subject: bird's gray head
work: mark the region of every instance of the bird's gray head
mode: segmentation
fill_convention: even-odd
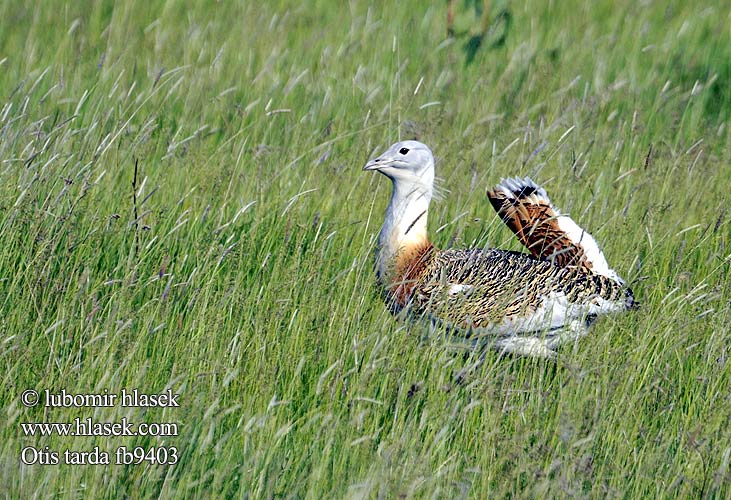
[[[368,162],[362,170],[375,170],[385,175],[391,179],[395,188],[416,189],[431,197],[434,179],[434,160],[431,150],[422,142],[410,140],[395,143],[375,159]]]

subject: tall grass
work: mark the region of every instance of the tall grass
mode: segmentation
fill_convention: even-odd
[[[731,14],[725,3],[647,2],[495,2],[494,9],[509,8],[513,18],[504,47],[483,46],[467,65],[462,39],[447,39],[444,3],[274,2],[195,4],[180,1],[32,3],[0,1],[0,273],[3,435],[0,490],[7,496],[113,497],[194,496],[299,497],[670,496],[728,496],[731,452],[729,184],[731,147]],[[486,203],[484,190],[506,175],[530,175],[548,189],[553,201],[596,235],[612,265],[631,282],[643,308],[634,314],[604,319],[557,363],[466,352],[392,319],[379,300],[372,274],[372,249],[391,186],[379,176],[359,172],[366,159],[399,138],[418,137],[434,148],[445,199],[433,205],[429,229],[436,245],[519,247]],[[177,465],[23,465],[18,457],[26,445],[55,450],[113,450],[118,446],[177,446],[180,454]],[[181,393],[181,408],[25,408],[18,397],[27,388],[75,393],[132,390]],[[20,422],[64,422],[91,416],[100,421],[180,422],[179,437],[31,437],[21,434]]]

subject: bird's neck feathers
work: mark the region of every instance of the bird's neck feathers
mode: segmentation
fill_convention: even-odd
[[[431,247],[427,234],[427,227],[428,209],[432,194],[432,186],[419,183],[410,183],[394,180],[392,193],[384,224],[380,232],[377,253],[377,272],[379,280],[384,285],[394,281],[399,274],[403,274],[405,269],[410,268],[413,259],[421,259],[426,249]]]

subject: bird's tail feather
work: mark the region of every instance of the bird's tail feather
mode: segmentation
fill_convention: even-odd
[[[619,282],[624,283],[616,272],[610,268],[603,253],[593,237],[567,215],[561,213],[551,202],[545,190],[528,177],[503,179],[501,183],[487,193],[490,202],[501,218],[516,235],[523,245],[538,259],[550,261],[559,266],[580,266]]]

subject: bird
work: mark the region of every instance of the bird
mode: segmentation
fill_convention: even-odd
[[[451,334],[456,334],[478,344],[486,344],[498,352],[531,357],[556,358],[559,345],[577,341],[588,333],[589,327],[598,316],[638,308],[633,292],[623,279],[610,267],[596,240],[567,214],[563,214],[551,202],[546,191],[528,177],[502,179],[498,185],[487,191],[488,200],[501,219],[530,253],[493,248],[439,249],[430,242],[427,232],[428,210],[434,193],[435,163],[433,153],[428,146],[413,139],[394,143],[382,154],[367,162],[362,170],[380,172],[392,182],[391,196],[378,237],[375,254],[376,281],[387,306],[393,314],[429,320],[434,327],[442,326]]]

